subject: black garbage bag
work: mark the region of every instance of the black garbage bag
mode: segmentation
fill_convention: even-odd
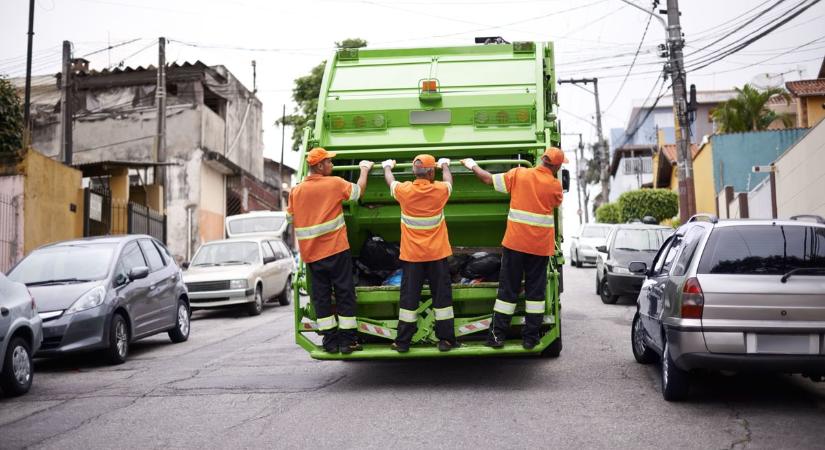
[[[467,263],[471,258],[471,256],[467,254],[455,254],[448,257],[448,263],[451,276],[459,275],[461,271]]]
[[[359,260],[368,268],[373,271],[393,271],[401,268],[400,255],[400,246],[396,243],[387,242],[379,236],[370,236],[364,243],[361,249]]]
[[[470,279],[479,279],[479,278],[492,281],[493,278],[497,279],[501,264],[501,259],[500,255],[483,253],[474,255],[471,260],[467,263],[461,271],[462,277]]]
[[[358,259],[354,259],[355,283],[358,286],[381,286],[389,276],[393,274],[394,270],[373,270],[368,267]]]

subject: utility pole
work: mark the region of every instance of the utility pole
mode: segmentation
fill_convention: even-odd
[[[578,209],[577,214],[579,219],[580,225],[583,224],[582,214],[587,212],[587,205],[582,206],[582,201],[581,194],[584,184],[586,181],[582,175],[582,171],[580,167],[580,163],[583,159],[583,153],[584,145],[581,133],[561,133],[564,135],[578,136],[579,140],[577,151],[575,151],[576,156],[575,161],[577,192]]]
[[[68,165],[72,164],[73,126],[73,106],[71,89],[72,85],[71,41],[63,41],[62,55],[61,94],[61,126],[62,130],[61,151],[61,158],[64,163]]]
[[[166,41],[164,37],[160,37],[158,42],[159,48],[157,74],[156,99],[157,113],[157,126],[155,162],[165,163],[167,158],[166,151],[166,70],[165,45]],[[164,212],[167,205],[168,192],[167,194],[168,187],[166,178],[166,168],[163,166],[156,166],[157,183],[159,180],[164,192]]]
[[[680,13],[678,7],[678,0],[667,0],[668,38],[669,59],[668,64],[671,74],[673,93],[673,106],[677,152],[677,173],[679,189],[679,207],[681,223],[685,223],[695,212],[695,191],[693,179],[693,169],[692,156],[690,150],[690,125],[688,117],[688,110],[686,80],[686,74],[684,69],[683,54],[684,40],[682,36],[680,22]]]
[[[607,146],[605,144],[602,132],[602,124],[600,106],[600,102],[598,90],[598,78],[583,78],[577,79],[558,80],[558,84],[586,84],[591,83],[595,86],[593,93],[595,98],[596,110],[597,143],[594,152],[600,155],[600,174],[601,194],[603,203],[609,202],[609,154]]]
[[[281,149],[279,171],[279,180],[281,184],[279,187],[279,204],[282,211],[284,210],[283,200],[284,172],[283,168],[284,166],[284,157],[285,135],[285,116],[286,106],[284,103],[282,111],[282,118],[281,122],[282,130],[282,136]]]
[[[252,59],[251,64],[253,72],[253,94],[254,96],[257,92],[256,75],[256,61]]]
[[[24,97],[24,140],[23,144],[25,148],[30,144],[31,138],[30,113],[31,106],[30,102],[31,98],[31,74],[33,43],[33,26],[34,16],[35,0],[30,0],[29,6],[27,54],[26,67],[25,92]]]

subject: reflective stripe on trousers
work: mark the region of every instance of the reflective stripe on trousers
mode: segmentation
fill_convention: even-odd
[[[339,326],[340,329],[357,329],[357,322],[355,317],[338,316]]]
[[[509,302],[498,299],[497,298],[494,307],[494,311],[499,313],[509,315],[514,315],[516,307],[516,303]]]
[[[417,321],[417,315],[416,311],[400,308],[399,311],[399,321],[409,322],[413,323]]]
[[[551,214],[539,214],[517,209],[510,208],[508,215],[508,220],[518,223],[545,228],[554,228],[554,216]]]
[[[419,217],[411,216],[401,213],[401,222],[409,228],[424,230],[437,228],[444,219],[443,213],[439,213],[438,215],[427,217]]]
[[[320,236],[337,230],[345,226],[343,213],[331,220],[317,225],[307,227],[295,228],[295,235],[298,240],[303,240],[315,238]]]
[[[336,328],[337,324],[335,316],[330,316],[326,317],[317,319],[317,326],[320,331],[324,331]]]
[[[525,312],[528,314],[543,314],[545,310],[545,301],[534,301],[526,300],[525,303]]]
[[[444,308],[434,308],[436,320],[446,320],[454,318],[453,306],[449,306]]]

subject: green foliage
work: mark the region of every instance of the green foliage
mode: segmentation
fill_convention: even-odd
[[[309,122],[315,120],[322,80],[325,68],[326,60],[313,67],[308,75],[296,79],[293,91],[293,100],[298,104],[293,113],[282,119],[277,120],[276,124],[280,126],[286,125],[293,127],[292,142],[292,150],[298,151],[302,137],[303,130]],[[359,38],[350,38],[334,44],[338,48],[358,48],[367,46],[367,41]]]
[[[5,154],[15,152],[21,150],[23,146],[23,107],[14,87],[7,79],[0,77],[0,154]]]
[[[784,89],[779,87],[762,90],[753,87],[747,83],[741,88],[736,88],[738,96],[720,104],[712,113],[712,118],[717,124],[719,132],[729,133],[766,130],[771,123],[778,119],[782,121],[785,128],[793,126],[792,115],[784,113],[779,114],[767,107],[767,103],[772,97],[779,96],[785,100],[786,104],[790,104],[791,97]]]
[[[678,212],[678,196],[674,191],[667,189],[640,189],[623,193],[618,199],[617,204],[621,221],[624,222],[635,219],[641,219],[646,216],[652,216],[659,222],[674,217]]]
[[[595,212],[596,221],[600,223],[620,223],[622,222],[619,208],[617,203],[605,203],[598,207]]]

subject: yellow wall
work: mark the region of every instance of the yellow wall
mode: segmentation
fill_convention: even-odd
[[[200,199],[198,211],[198,226],[200,241],[202,243],[224,238],[224,222],[226,203],[225,184],[224,175],[211,167],[204,162],[201,166],[201,172]]]
[[[825,104],[825,96],[813,96],[811,97],[805,97],[801,99],[805,101],[799,103],[805,103],[805,107],[807,111],[807,123],[803,125],[806,127],[812,127],[825,117],[825,107],[822,106]]]
[[[82,220],[78,220],[77,215],[82,217],[83,199],[80,188],[82,176],[81,172],[49,158],[33,150],[28,150],[21,165],[24,176],[24,253],[26,254],[43,245],[52,242],[82,237]],[[74,205],[75,211],[71,211],[71,205]]]
[[[693,162],[694,176],[694,188],[696,196],[696,209],[697,213],[716,214],[716,203],[713,172],[712,146],[709,141],[701,147]]]

